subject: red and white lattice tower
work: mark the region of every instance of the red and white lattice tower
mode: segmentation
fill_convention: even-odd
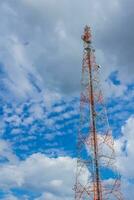
[[[84,50],[82,70],[81,90],[80,107],[80,124],[78,136],[77,147],[77,170],[75,188],[74,186],[75,194],[75,200],[123,200],[120,187],[121,178],[115,167],[114,139],[112,135],[112,131],[110,129],[107,117],[106,109],[104,103],[103,95],[101,89],[101,85],[99,79],[99,75],[100,67],[96,64],[95,59],[94,53],[95,51],[92,46],[92,40],[90,27],[86,26],[84,30],[84,34],[82,38],[84,42]]]

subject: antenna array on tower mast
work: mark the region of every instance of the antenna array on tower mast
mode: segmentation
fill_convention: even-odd
[[[82,38],[84,45],[83,61],[82,70],[81,88],[80,107],[80,125],[78,134],[77,145],[77,167],[75,188],[75,200],[123,200],[120,187],[121,179],[120,175],[117,171],[115,164],[114,139],[112,135],[112,132],[109,126],[106,109],[100,83],[99,76],[100,67],[96,64],[95,59],[94,50],[92,46],[92,40],[91,31],[90,27],[86,26]]]

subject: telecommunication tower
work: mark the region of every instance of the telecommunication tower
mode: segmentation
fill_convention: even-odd
[[[86,26],[82,38],[84,45],[83,61],[82,70],[81,88],[80,107],[80,125],[78,134],[77,145],[77,164],[76,181],[74,189],[75,191],[75,200],[123,200],[120,186],[121,178],[115,166],[114,138],[113,138],[111,129],[110,129],[108,121],[106,109],[100,83],[99,76],[100,66],[97,65],[95,61],[94,49],[92,46],[92,40],[91,31],[90,27]]]

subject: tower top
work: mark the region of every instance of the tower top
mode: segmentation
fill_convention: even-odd
[[[87,43],[91,43],[91,37],[92,39],[91,32],[91,28],[90,27],[86,25],[84,29],[84,34],[82,36],[82,40]]]

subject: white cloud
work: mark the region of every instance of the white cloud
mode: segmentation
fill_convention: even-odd
[[[6,75],[4,82],[8,89],[9,89],[18,96],[25,97],[25,94],[31,93],[32,89],[33,91],[32,85],[29,79],[28,74],[30,73],[34,74],[34,69],[31,69],[31,65],[27,60],[23,46],[21,45],[19,40],[15,38],[17,36],[10,36],[9,41],[6,37],[4,40],[4,46],[2,50],[1,48],[1,55],[0,60],[5,69]]]
[[[41,106],[39,102],[35,102],[32,106],[31,104],[29,111],[31,116],[35,118],[36,119],[42,119],[43,117],[44,112],[43,114],[43,108]]]
[[[50,109],[52,105],[56,102],[60,101],[62,98],[62,97],[58,92],[54,92],[47,90],[46,90],[43,97],[44,103],[47,109]]]
[[[60,197],[56,195],[51,194],[53,193],[47,193],[47,192],[43,194],[39,197],[34,200],[45,200],[43,199],[48,200],[63,200],[63,197]],[[71,197],[64,197],[64,200],[72,200],[73,198],[72,194]]]
[[[9,161],[10,163],[14,163],[18,162],[18,159],[16,155],[15,157],[15,155],[12,151],[12,149],[10,143],[9,143],[4,140],[0,139],[0,159],[5,159]]]
[[[11,193],[13,192],[9,192],[7,195],[6,193],[2,199],[3,200],[20,200],[20,198],[13,194]],[[27,195],[23,195],[22,197],[21,195],[21,200],[29,200],[29,197]]]
[[[134,172],[133,168],[134,162],[134,150],[133,152],[134,142],[133,140],[134,136],[134,116],[131,116],[126,122],[124,126],[122,128],[122,135],[119,139],[115,141],[115,148],[117,155],[117,166],[122,176],[122,190],[125,197],[125,199],[131,200],[133,195],[134,187],[133,181],[134,179]]]
[[[103,82],[103,87],[105,94],[106,97],[116,97],[114,98],[119,97],[120,97],[124,95],[124,93],[127,89],[126,85],[123,84],[119,85],[115,85],[112,81],[108,80],[110,81]]]
[[[130,182],[126,179],[123,179],[122,182],[122,190],[124,194],[124,195],[125,198],[123,199],[132,200],[132,198],[134,195],[134,184]]]
[[[76,163],[76,160],[69,157],[67,157],[49,158],[42,154],[38,153],[39,154],[34,154],[29,157],[25,160],[15,164],[6,164],[2,166],[0,166],[0,187],[3,189],[10,189],[15,187],[20,188],[29,188],[29,190],[38,192],[43,193],[44,191],[46,196],[48,196],[48,200],[52,197],[55,197],[55,199],[65,198],[70,198],[73,194],[72,188],[74,184],[74,179]]]
[[[127,178],[131,178],[134,179],[134,172],[133,168],[134,160],[134,153],[133,149],[134,145],[134,139],[133,141],[134,135],[134,118],[132,115],[126,122],[126,123],[122,128],[122,132],[123,136],[118,140],[116,142],[116,148],[118,155],[117,163],[118,167],[121,172],[122,175]],[[123,150],[124,148],[124,152]]]
[[[11,194],[7,195],[2,199],[5,200],[20,200],[18,198]]]

